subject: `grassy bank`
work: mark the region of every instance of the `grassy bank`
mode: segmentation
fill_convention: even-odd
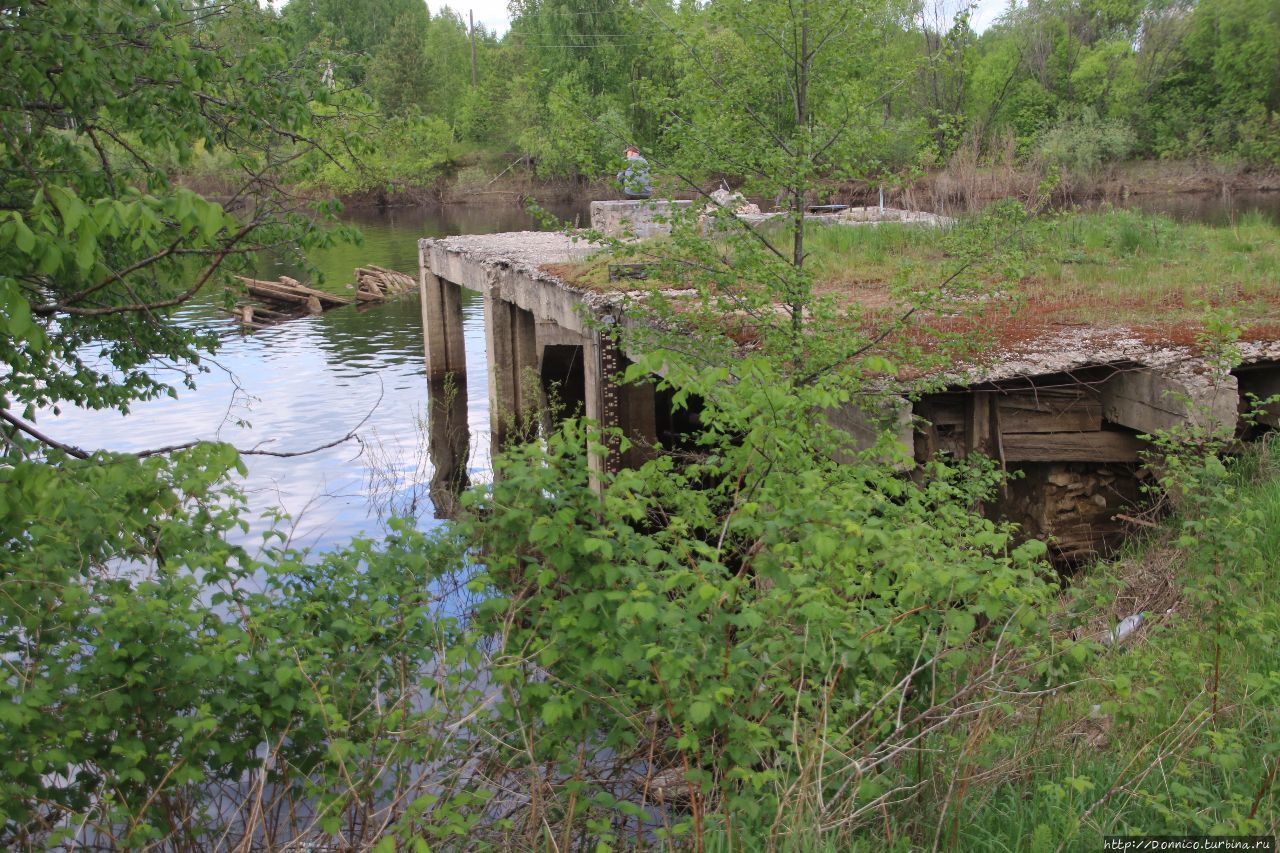
[[[1164,217],[1120,209],[1088,213],[1063,213],[1022,221],[1016,206],[1009,217],[998,211],[967,219],[943,237],[926,229],[898,226],[814,229],[810,244],[817,292],[872,307],[893,305],[907,295],[936,287],[966,263],[972,264],[955,284],[997,291],[1000,297],[984,315],[983,324],[1000,323],[1002,317],[1029,331],[1056,324],[1122,324],[1154,328],[1187,328],[1209,308],[1236,311],[1246,327],[1264,328],[1280,319],[1280,228],[1253,214],[1225,227],[1176,223]]]
[[[1128,640],[1105,646],[1080,676],[1077,689],[1033,702],[1012,701],[975,722],[956,763],[942,772],[926,814],[908,821],[913,836],[949,839],[963,849],[1099,849],[1104,835],[1210,833],[1275,835],[1280,824],[1280,796],[1274,783],[1280,758],[1280,644],[1280,589],[1274,581],[1280,565],[1280,456],[1271,444],[1251,452],[1199,486],[1209,490],[1190,498],[1180,514],[1118,560],[1092,568],[1063,601],[1062,625],[1104,636],[1125,618],[1141,612],[1146,621]],[[1237,537],[1228,547],[1223,536]]]
[[[978,348],[1013,347],[1063,327],[1126,327],[1153,341],[1195,345],[1207,310],[1232,315],[1246,338],[1271,335],[1280,321],[1280,228],[1258,215],[1245,215],[1230,226],[1176,223],[1165,217],[1124,209],[1059,213],[1030,218],[1017,203],[1005,204],[965,218],[945,231],[890,223],[873,227],[832,225],[811,228],[806,243],[814,293],[871,321],[901,313],[907,304],[925,299],[937,311],[919,317],[924,322],[973,335]],[[581,263],[557,266],[555,272],[578,286],[604,290],[635,287],[635,281],[609,282],[605,256]],[[687,285],[669,264],[651,284],[676,288]],[[669,256],[669,245],[639,252],[638,261]],[[941,282],[948,282],[945,294],[938,291]]]
[[[1138,160],[1106,163],[1093,168],[1072,170],[1017,156],[1012,149],[980,159],[969,149],[958,152],[945,166],[931,169],[888,191],[888,203],[913,209],[937,211],[974,211],[1000,198],[1035,199],[1049,189],[1053,200],[1058,204],[1099,199],[1121,201],[1132,196],[1195,193],[1267,192],[1280,190],[1280,170],[1273,164],[1209,158]],[[840,200],[869,201],[875,196],[876,186],[849,187]]]
[[[821,780],[797,780],[787,792],[801,819],[775,827],[771,850],[838,850],[1089,851],[1102,849],[1104,836],[1139,834],[1275,835],[1280,828],[1280,792],[1276,785],[1280,756],[1280,591],[1274,574],[1280,569],[1280,454],[1270,442],[1223,466],[1194,463],[1200,493],[1188,493],[1182,509],[1113,561],[1092,566],[1062,594],[1041,654],[1062,655],[1067,681],[1057,691],[1011,690],[978,705],[965,725],[926,740],[901,761],[913,770],[914,785],[855,830],[847,829],[834,803],[826,814],[811,803],[821,800]],[[1137,630],[1116,642],[1112,633],[1123,620],[1138,614],[1144,618]],[[740,850],[725,833],[711,832],[706,850]],[[1065,658],[1088,655],[1078,667]]]

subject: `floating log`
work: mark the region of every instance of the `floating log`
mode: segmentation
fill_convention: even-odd
[[[238,277],[250,294],[269,300],[306,305],[308,298],[314,297],[326,310],[337,307],[352,304],[352,299],[305,286],[291,278],[283,276],[277,281],[266,281],[242,277]]]
[[[355,299],[308,287],[290,276],[282,276],[275,281],[238,277],[247,292],[254,301],[239,303],[232,313],[244,326],[255,329],[297,318],[319,314],[331,309],[355,303],[380,302],[417,288],[417,280],[411,275],[370,264],[356,269]]]

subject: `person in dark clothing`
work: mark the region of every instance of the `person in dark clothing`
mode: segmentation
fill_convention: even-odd
[[[635,146],[628,146],[625,151],[627,166],[623,171],[618,173],[617,178],[627,199],[649,199],[652,194],[648,164]]]

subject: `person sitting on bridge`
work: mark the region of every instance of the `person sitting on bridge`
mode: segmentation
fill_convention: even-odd
[[[625,169],[617,174],[617,179],[621,186],[626,199],[649,199],[652,193],[648,165],[647,161],[641,156],[638,148],[634,146],[628,146],[625,150],[627,165]]]

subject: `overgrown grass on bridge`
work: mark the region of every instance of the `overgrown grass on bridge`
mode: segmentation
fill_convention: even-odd
[[[1244,215],[1228,226],[1178,223],[1166,217],[1127,209],[1054,213],[1028,218],[1017,203],[1005,202],[944,229],[888,223],[876,225],[813,225],[806,236],[807,260],[816,294],[859,309],[872,319],[880,312],[891,313],[948,281],[966,313],[980,315],[982,325],[1012,339],[1031,337],[1047,329],[1071,325],[1106,327],[1128,326],[1177,343],[1193,343],[1206,310],[1230,311],[1247,335],[1270,335],[1280,323],[1280,226],[1257,214]],[[576,285],[599,290],[627,290],[645,286],[634,280],[608,281],[607,256],[560,267],[553,270]],[[634,261],[669,257],[673,248],[666,238],[650,242]],[[665,273],[647,281],[647,285],[678,288],[687,284]]]

